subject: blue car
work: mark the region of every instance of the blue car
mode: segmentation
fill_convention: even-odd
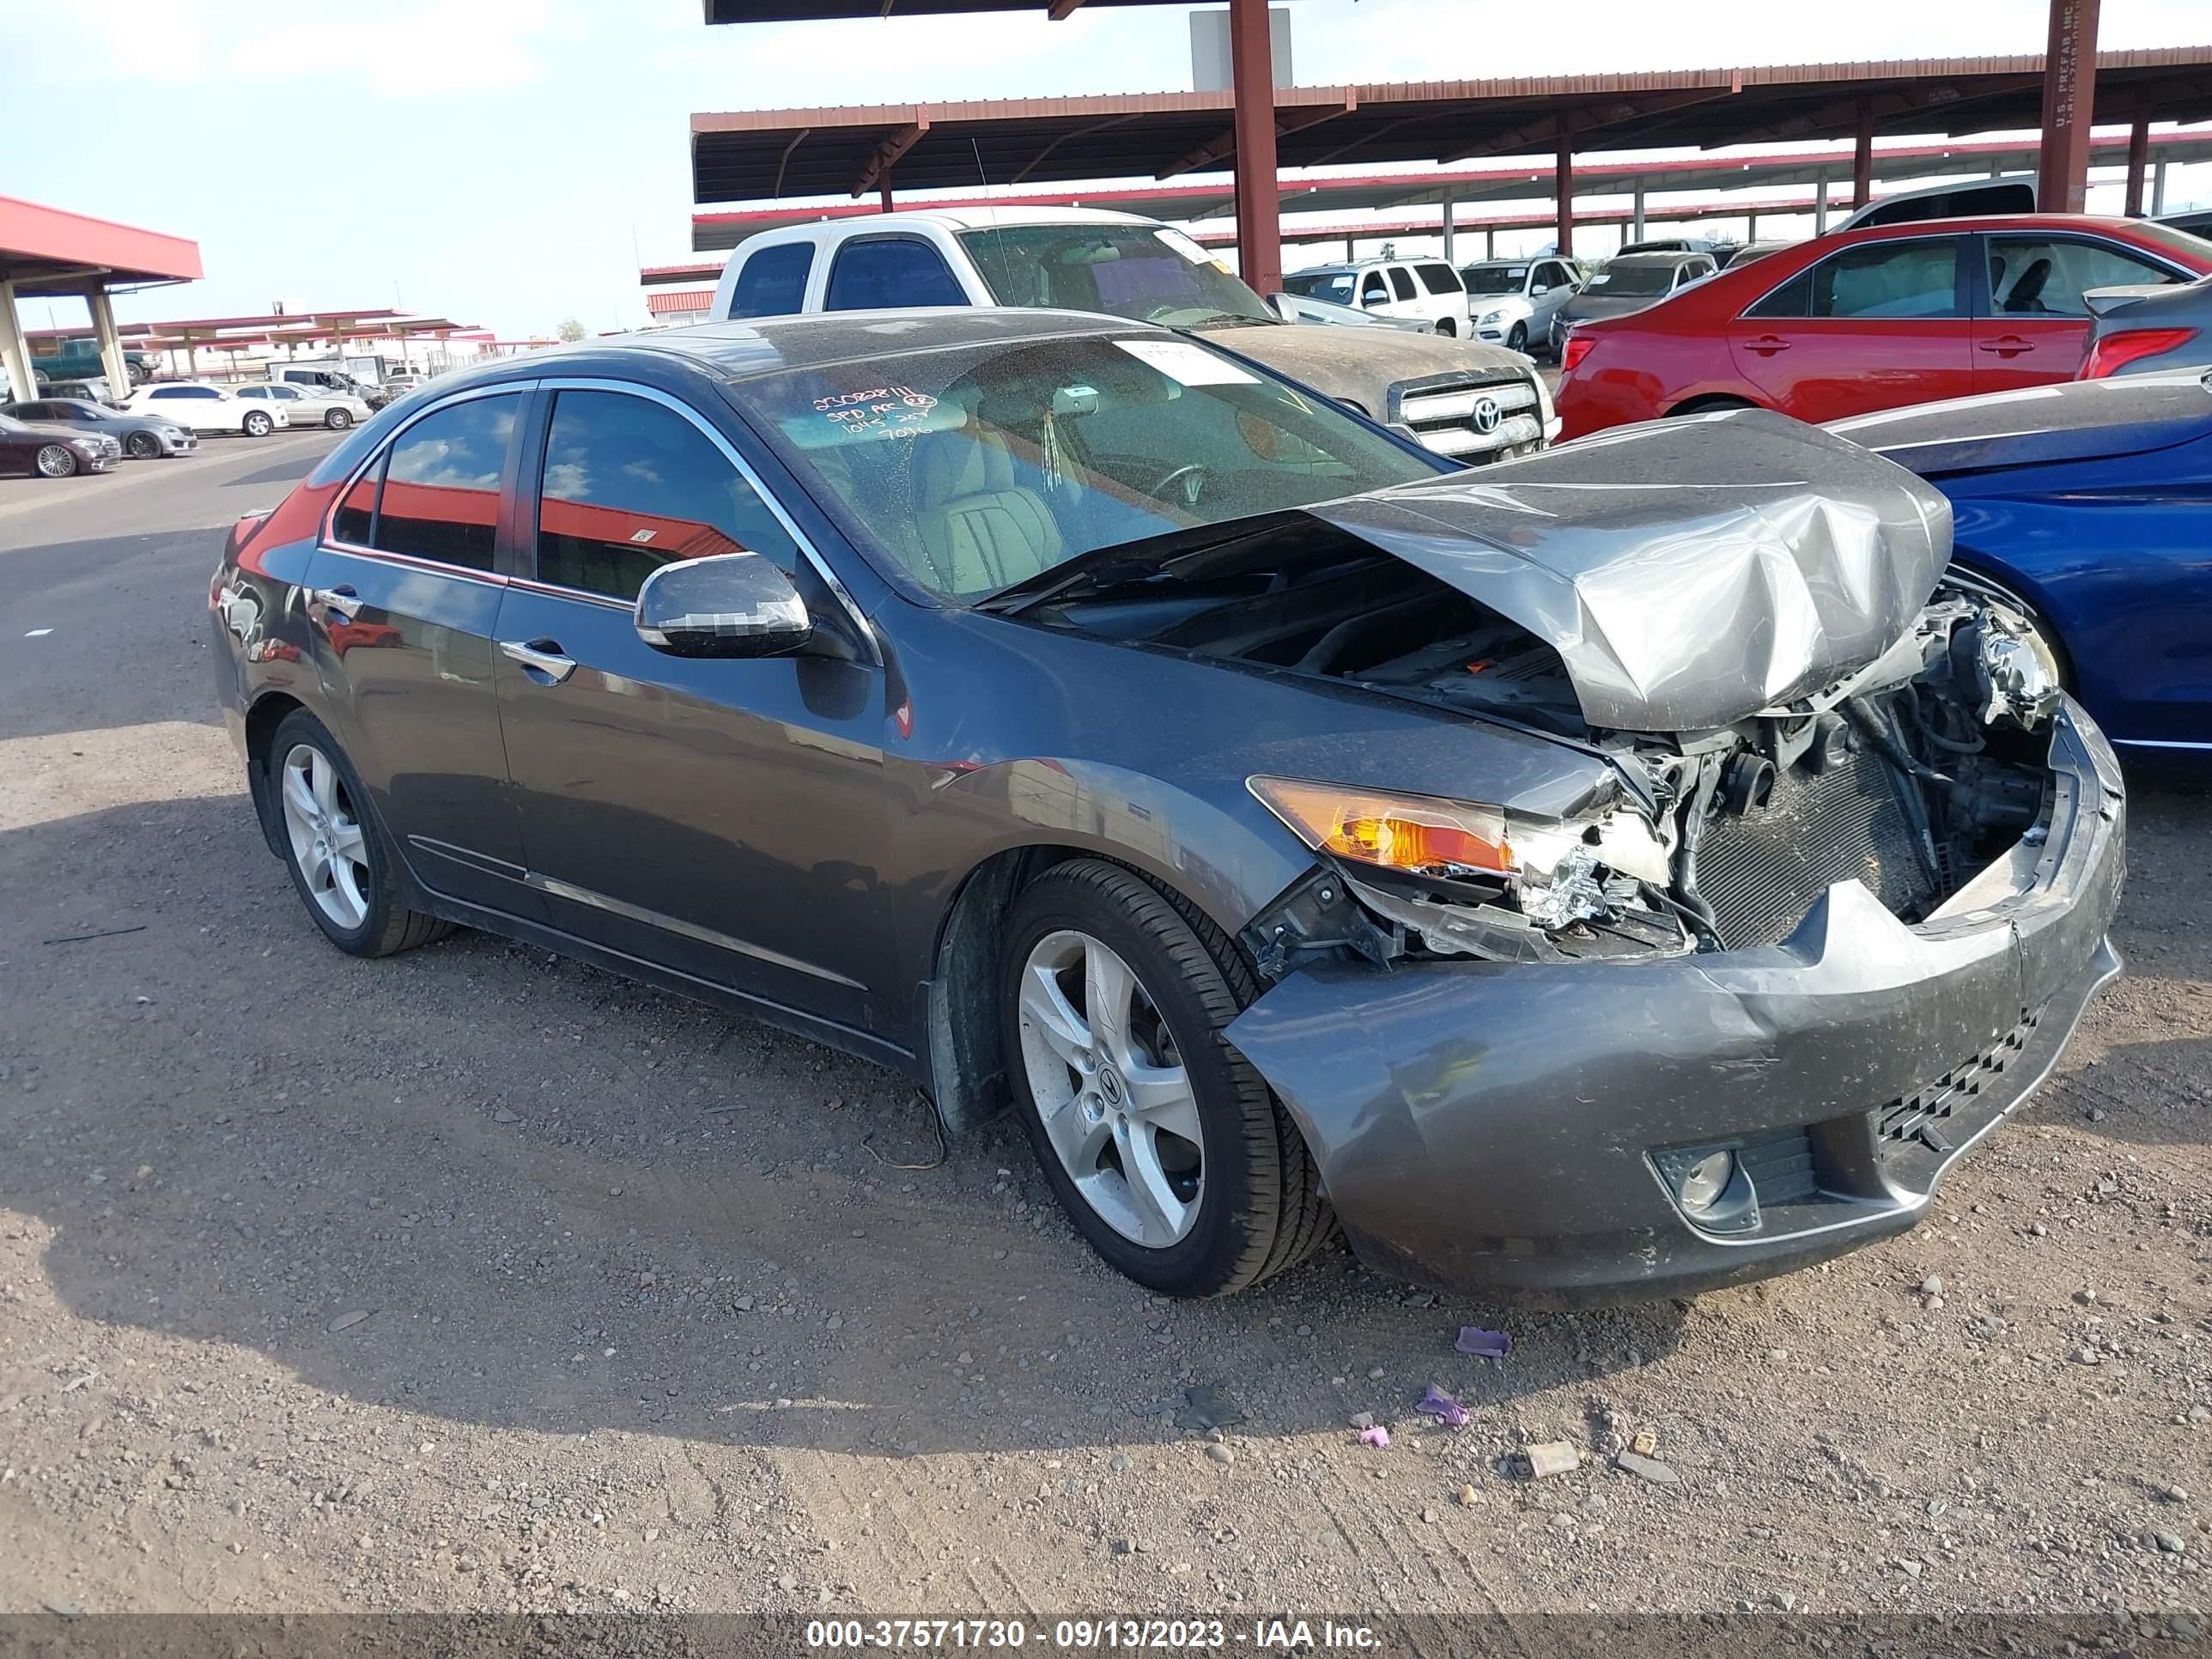
[[[2212,374],[2200,369],[2166,375],[2063,383],[1850,418],[1831,428],[1919,474],[1948,496],[1955,514],[1954,568],[1978,578],[2025,610],[2057,656],[2068,684],[2117,745],[2142,758],[2212,760]]]

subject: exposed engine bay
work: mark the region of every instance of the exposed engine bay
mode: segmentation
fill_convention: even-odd
[[[2022,836],[2033,840],[2046,805],[2048,725],[2062,698],[2058,667],[2025,618],[1992,597],[1945,581],[1890,647],[1839,678],[1711,730],[1638,732],[1591,725],[1559,648],[1474,597],[1352,536],[1313,525],[1291,535],[1296,557],[1188,561],[1182,569],[1045,601],[1034,619],[1271,673],[1327,679],[1541,733],[1609,761],[1620,785],[1611,798],[1574,818],[1540,820],[1472,806],[1412,830],[1378,806],[1345,840],[1332,840],[1290,783],[1255,779],[1255,793],[1332,860],[1336,873],[1280,906],[1267,935],[1249,940],[1271,976],[1318,956],[1464,956],[1516,962],[1645,957],[1779,944],[1833,882],[1857,878],[1902,921],[1922,921]]]

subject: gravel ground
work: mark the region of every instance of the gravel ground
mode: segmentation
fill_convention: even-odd
[[[653,990],[477,934],[373,964],[329,950],[258,838],[211,704],[203,610],[219,527],[306,469],[327,441],[311,434],[0,498],[0,1610],[700,1609],[963,1613],[1312,1612],[2134,1610],[2201,1620],[2212,1536],[2211,796],[2191,784],[2139,780],[2120,945],[2130,963],[2033,1106],[1968,1159],[1919,1231],[1820,1270],[1686,1303],[1577,1314],[1407,1292],[1334,1254],[1254,1295],[1200,1306],[1155,1302],[1097,1264],[1064,1223],[1010,1123],[939,1152],[923,1104],[887,1073]],[[1582,1467],[1534,1482],[1500,1472],[1521,1446],[1572,1442]],[[1672,1485],[1612,1467],[1608,1452],[1647,1429]],[[1503,1363],[1452,1352],[1463,1322],[1512,1333]],[[1416,1413],[1431,1382],[1469,1409],[1455,1431]],[[1358,1443],[1362,1413],[1393,1431],[1387,1450]]]

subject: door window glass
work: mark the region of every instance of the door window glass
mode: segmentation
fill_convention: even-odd
[[[823,307],[829,310],[966,305],[967,299],[941,255],[929,244],[910,237],[864,239],[847,243],[837,253],[830,275]]]
[[[1456,273],[1449,265],[1439,263],[1425,263],[1415,268],[1424,287],[1431,295],[1451,295],[1463,292],[1463,287]]]
[[[2053,315],[2084,319],[2090,313],[2083,296],[2086,290],[2107,286],[2171,283],[2179,280],[2171,271],[2112,245],[2061,237],[2030,236],[1991,236],[1988,240],[1992,314],[2005,316]]]
[[[346,493],[332,518],[331,532],[333,539],[359,546],[369,546],[377,489],[381,482],[383,467],[381,459],[363,474]]]
[[[1363,279],[1359,303],[1364,307],[1380,305],[1387,302],[1388,294],[1382,275],[1378,271],[1371,271]]]
[[[1395,266],[1389,269],[1389,276],[1397,299],[1402,301],[1413,301],[1416,296],[1415,285],[1411,273],[1404,267]]]
[[[1879,243],[1848,248],[1812,267],[1761,299],[1743,313],[1749,318],[1875,319],[1947,319],[1963,315],[1956,299],[1958,246],[1955,238]]]
[[[799,313],[801,310],[814,250],[811,243],[797,242],[763,248],[749,256],[739,271],[728,315],[733,319]]]
[[[639,397],[603,392],[565,391],[558,393],[547,445],[538,514],[536,574],[544,582],[624,600],[633,599],[650,572],[665,563],[746,550],[763,554],[789,573],[796,571],[799,551],[788,532],[727,457],[690,420],[660,404]]]
[[[501,472],[521,401],[520,394],[500,394],[454,404],[416,422],[399,435],[389,453],[372,543],[376,549],[483,571],[492,569]]]

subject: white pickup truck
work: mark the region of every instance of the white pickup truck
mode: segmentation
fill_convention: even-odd
[[[796,225],[756,234],[731,252],[710,313],[715,320],[840,310],[940,306],[1043,307],[1102,313],[1194,331],[1379,421],[1408,431],[1426,447],[1472,465],[1532,453],[1555,440],[1559,428],[1547,391],[1529,359],[1501,348],[1386,327],[1338,326],[1286,321],[1301,309],[1287,295],[1267,301],[1182,232],[1134,216],[1085,209],[966,208],[915,210]]]

